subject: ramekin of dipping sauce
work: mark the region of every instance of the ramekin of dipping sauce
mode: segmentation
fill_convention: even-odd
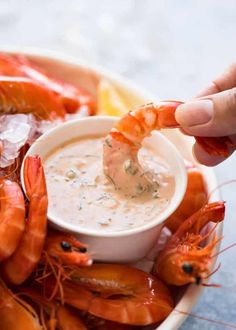
[[[145,172],[150,170],[156,185],[156,190],[150,192],[138,192],[133,196],[125,196],[121,191],[117,191],[114,182],[103,174],[102,155],[102,145],[106,135],[118,119],[113,117],[102,116],[81,118],[62,124],[41,136],[31,147],[26,155],[39,155],[43,161],[46,177],[49,200],[48,218],[51,225],[59,230],[73,232],[84,243],[88,245],[88,249],[94,260],[116,262],[131,262],[143,258],[156,243],[164,222],[175,210],[180,203],[185,193],[187,180],[185,166],[182,158],[175,146],[163,135],[156,131],[144,141],[144,146],[139,153],[139,159]],[[24,189],[23,172],[24,162],[23,161],[21,176]]]

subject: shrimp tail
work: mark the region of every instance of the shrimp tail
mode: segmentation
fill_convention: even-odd
[[[195,138],[196,142],[209,154],[215,156],[220,156],[226,158],[231,154],[234,145],[232,141],[229,136],[215,137],[202,137],[198,136],[196,137]]]

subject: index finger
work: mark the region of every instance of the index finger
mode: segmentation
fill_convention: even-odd
[[[214,94],[236,87],[236,62],[234,62],[222,75],[212,81],[209,86],[208,86],[201,91],[196,97],[199,98],[212,94]]]

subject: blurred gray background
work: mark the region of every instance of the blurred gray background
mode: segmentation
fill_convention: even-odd
[[[0,0],[0,40],[1,46],[34,46],[58,51],[81,58],[122,74],[161,99],[178,99],[187,100],[193,96],[213,78],[220,73],[232,62],[236,60],[236,0],[201,0],[197,1],[183,0],[118,0],[18,0]],[[219,259],[222,263],[221,268],[211,281],[222,284],[222,288],[207,288],[193,312],[203,318],[209,318],[217,323],[210,322],[199,318],[189,317],[181,328],[182,330],[197,329],[225,329],[236,328],[236,247],[224,253]],[[223,247],[236,242],[236,184],[232,183],[222,188],[223,199],[227,201],[227,214],[225,223]],[[234,154],[230,159],[215,168],[219,184],[236,178],[235,170],[236,164],[236,159]]]

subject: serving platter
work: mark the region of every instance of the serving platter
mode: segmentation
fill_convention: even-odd
[[[99,81],[103,78],[111,82],[126,101],[127,106],[132,109],[144,103],[157,100],[155,96],[151,95],[125,78],[94,65],[89,64],[76,58],[50,51],[38,49],[32,49],[26,48],[16,49],[7,47],[1,50],[11,53],[21,53],[25,55],[34,63],[39,67],[44,69],[54,77],[62,79],[67,82],[86,88],[92,94],[96,97],[96,93]],[[202,286],[191,285],[181,293],[174,310],[155,330],[174,330],[179,328],[201,295],[203,290]],[[214,190],[217,186],[217,182],[213,170],[197,164],[192,155],[191,148],[192,150],[193,138],[182,135],[177,129],[172,130],[163,130],[162,133],[168,137],[175,145],[185,159],[199,166],[205,177],[208,192],[214,191],[210,196],[210,201],[215,201],[220,199],[219,190]],[[222,230],[222,223],[217,228],[219,235]]]

